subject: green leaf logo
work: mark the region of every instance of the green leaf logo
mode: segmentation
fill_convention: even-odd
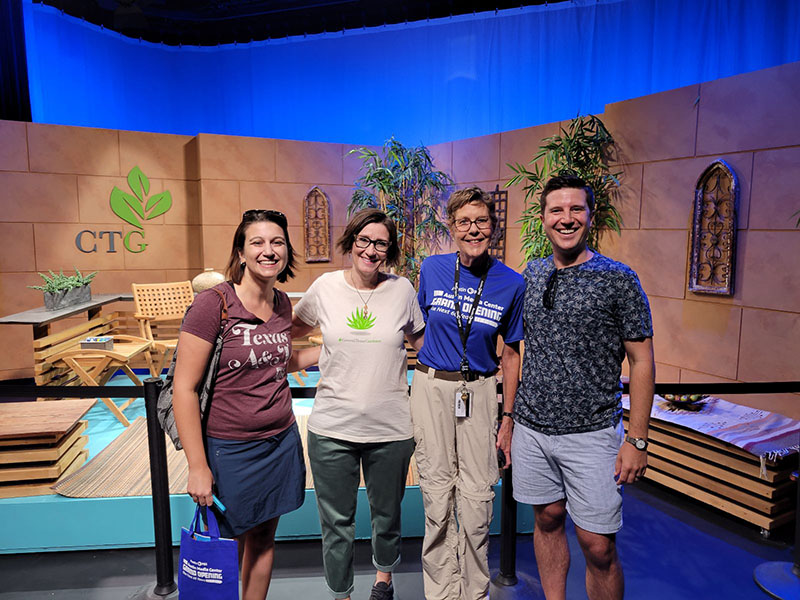
[[[127,182],[133,194],[125,192],[114,186],[110,196],[110,205],[113,212],[124,221],[138,228],[143,229],[142,221],[152,219],[165,213],[172,207],[172,199],[171,194],[168,190],[147,198],[150,188],[150,182],[148,178],[138,166],[134,166],[130,171],[127,177]]]
[[[127,179],[129,186],[138,199],[143,202],[149,191],[150,184],[148,179],[138,166],[134,166],[129,173]]]
[[[139,219],[144,219],[144,211],[139,199],[129,194],[124,192],[115,186],[111,192],[110,201],[110,205],[114,213],[123,220],[136,227],[142,229],[143,227]]]
[[[366,330],[372,328],[375,323],[376,317],[370,314],[366,308],[366,307],[359,312],[359,309],[355,309],[348,319],[346,324],[351,328],[357,330]]]

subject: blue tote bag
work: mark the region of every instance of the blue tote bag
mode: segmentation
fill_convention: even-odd
[[[178,585],[180,597],[192,600],[239,600],[238,569],[237,540],[220,537],[217,520],[212,510],[207,510],[208,532],[203,532],[196,530],[200,525],[200,508],[198,505],[190,529],[182,528],[180,550]]]

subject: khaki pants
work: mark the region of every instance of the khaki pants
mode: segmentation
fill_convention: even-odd
[[[462,383],[435,379],[433,368],[428,373],[415,372],[412,383],[411,410],[416,445],[415,458],[418,466],[425,513],[425,533],[422,552],[422,561],[425,596],[426,600],[480,600],[488,597],[489,582],[488,559],[489,525],[492,517],[493,485],[498,481],[499,475],[495,445],[497,429],[497,398],[495,377],[484,378],[467,384],[473,394],[472,416],[458,419],[454,414],[454,397]]]

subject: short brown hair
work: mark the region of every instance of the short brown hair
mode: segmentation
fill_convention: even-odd
[[[488,209],[493,231],[496,228],[497,220],[494,201],[490,195],[477,186],[473,186],[459,190],[453,193],[448,202],[446,209],[447,216],[451,224],[454,222],[456,212],[465,205],[475,202],[483,203]]]
[[[586,202],[590,213],[594,213],[595,203],[594,194],[592,188],[580,177],[568,173],[560,174],[552,177],[547,181],[542,191],[540,198],[540,208],[543,215],[546,207],[546,198],[550,193],[559,189],[580,189],[585,192]]]
[[[235,284],[241,283],[244,271],[241,265],[241,259],[239,253],[243,253],[246,229],[252,224],[258,222],[271,222],[281,227],[286,240],[287,250],[287,263],[285,267],[277,277],[278,282],[284,283],[290,278],[294,277],[294,268],[296,264],[296,257],[289,237],[287,220],[284,214],[278,211],[263,209],[254,209],[243,212],[241,221],[236,230],[234,235],[230,257],[226,269],[226,277]]]
[[[369,224],[376,223],[384,225],[389,233],[389,249],[387,250],[385,262],[390,266],[396,266],[399,261],[400,253],[397,236],[397,228],[393,220],[381,210],[374,208],[368,208],[358,212],[351,218],[346,227],[344,232],[337,242],[337,244],[343,255],[351,252],[356,238],[363,229]]]

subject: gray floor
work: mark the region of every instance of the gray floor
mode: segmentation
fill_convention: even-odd
[[[790,527],[776,533],[769,539],[762,538],[757,529],[656,486],[642,484],[626,489],[624,514],[625,524],[617,540],[625,574],[627,598],[635,600],[761,600],[769,597],[753,582],[753,569],[768,561],[792,561],[794,529]],[[119,600],[129,598],[155,580],[154,553],[152,549],[0,555],[0,600],[84,599],[95,600]],[[324,585],[319,541],[294,541],[278,543],[270,600],[304,600],[329,598]],[[492,586],[490,593],[492,600],[542,600],[542,596],[530,535],[519,535],[516,540],[518,585],[507,588]],[[421,539],[405,539],[402,561],[395,575],[396,598],[400,600],[419,600],[423,598],[420,558]],[[353,600],[367,600],[374,576],[368,542],[358,542],[356,550],[356,589]],[[569,525],[568,532],[572,564],[567,583],[567,598],[585,598],[583,558],[577,546],[573,528]],[[490,543],[490,569],[494,576],[499,568],[499,538],[492,537]],[[798,579],[796,598],[800,598],[800,583]]]

